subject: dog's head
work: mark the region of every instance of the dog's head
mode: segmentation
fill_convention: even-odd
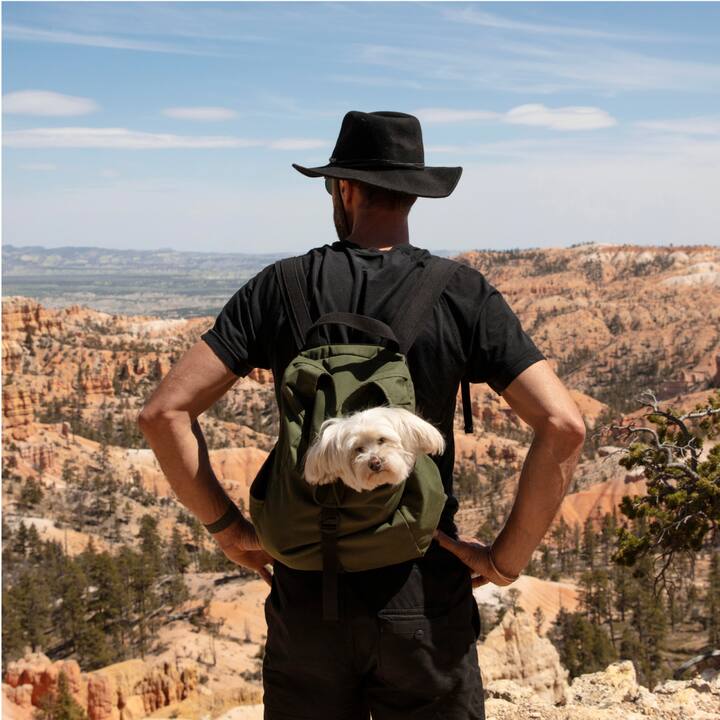
[[[411,471],[418,453],[438,454],[444,451],[445,443],[441,433],[430,424],[411,412],[402,408],[377,407],[357,412],[345,418],[330,418],[320,426],[318,436],[307,452],[305,459],[305,479],[312,484],[323,484],[335,481],[339,477],[349,486],[359,491],[371,489],[384,484],[398,484],[405,480]]]

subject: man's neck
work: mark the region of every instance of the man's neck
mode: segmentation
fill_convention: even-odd
[[[352,232],[347,236],[346,240],[367,249],[389,250],[398,245],[405,245],[409,243],[409,234],[406,218],[403,222],[390,224],[386,222],[381,223],[373,222],[360,222],[352,227]]]

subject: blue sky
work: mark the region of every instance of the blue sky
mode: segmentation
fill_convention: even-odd
[[[92,245],[117,248],[170,247],[182,250],[298,252],[335,239],[330,201],[321,184],[296,172],[290,164],[321,165],[330,157],[343,115],[349,110],[396,110],[416,114],[422,122],[427,164],[464,167],[460,184],[448,199],[419,199],[410,215],[411,243],[432,249],[562,246],[585,241],[650,244],[718,243],[717,199],[720,194],[720,5],[716,3],[522,3],[386,2],[69,3],[3,2],[3,241],[19,245]]]

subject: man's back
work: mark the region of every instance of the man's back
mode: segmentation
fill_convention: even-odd
[[[454,456],[453,429],[457,392],[461,377],[465,374],[471,382],[487,382],[498,394],[525,368],[544,357],[522,328],[517,318],[499,293],[481,273],[459,262],[458,268],[424,323],[407,358],[415,389],[417,412],[441,431],[447,442],[445,453],[436,459],[448,499],[439,528],[454,536],[453,516],[458,506],[452,491]],[[406,242],[386,251],[366,248],[345,240],[314,248],[302,256],[310,314],[313,321],[325,313],[339,311],[361,313],[389,323],[399,308],[417,289],[417,281],[431,253]],[[277,398],[284,369],[297,352],[273,267],[269,264],[231,298],[202,338],[235,373],[245,375],[253,366],[273,370]],[[324,327],[324,342],[378,342],[373,338],[346,326]]]
[[[407,354],[418,412],[445,434],[447,450],[437,461],[448,498],[440,527],[424,556],[366,571],[343,572],[338,579],[339,623],[325,621],[322,614],[322,572],[294,570],[267,555],[252,525],[237,510],[214,475],[197,417],[254,367],[273,369],[277,397],[284,369],[297,352],[273,265],[267,266],[233,295],[210,328],[169,373],[138,418],[171,484],[214,536],[229,559],[257,571],[272,587],[264,607],[268,630],[263,666],[265,720],[289,720],[313,717],[353,720],[437,719],[484,720],[483,689],[475,645],[481,623],[471,587],[489,582],[505,585],[515,580],[547,530],[565,492],[584,437],[583,419],[568,393],[501,296],[480,273],[461,263]],[[419,120],[407,113],[350,111],[345,117],[329,163],[313,168],[292,164],[303,175],[325,178],[339,242],[310,250],[301,256],[312,321],[333,310],[366,314],[388,324],[400,304],[417,292],[415,285],[428,251],[409,245],[408,213],[417,198],[447,198],[456,186],[463,168],[426,165]],[[505,398],[536,433],[519,479],[517,496],[507,520],[491,547],[457,539],[452,518],[458,504],[452,496],[453,423],[459,378],[486,383]],[[342,327],[326,328],[320,342],[378,342]],[[290,511],[282,516],[292,524]]]

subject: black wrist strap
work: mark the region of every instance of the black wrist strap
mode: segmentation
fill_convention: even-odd
[[[224,514],[217,520],[209,524],[204,524],[204,527],[211,533],[217,533],[226,528],[242,515],[235,504],[231,502],[231,504]]]

